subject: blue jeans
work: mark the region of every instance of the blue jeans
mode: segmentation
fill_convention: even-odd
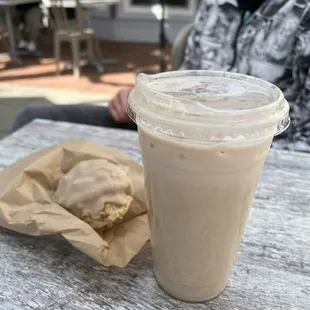
[[[18,114],[15,120],[12,131],[17,130],[35,119],[43,119],[57,121],[62,121],[74,123],[82,124],[105,127],[125,129],[133,130],[137,130],[137,126],[134,122],[126,123],[119,123],[115,122],[110,113],[107,107],[91,105],[89,104],[79,104],[77,105],[35,105],[26,107],[21,110]]]

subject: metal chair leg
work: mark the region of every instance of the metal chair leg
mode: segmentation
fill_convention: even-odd
[[[16,45],[16,43],[14,31],[12,19],[12,12],[11,7],[5,7],[5,18],[8,34],[9,41],[10,47],[10,55],[14,62],[15,61],[18,65],[22,65],[23,63],[22,59],[19,56],[17,52]]]
[[[104,67],[102,63],[101,64],[102,56],[99,41],[95,36],[92,40],[95,46],[96,57],[95,58],[94,65],[95,65],[97,70],[100,74],[104,73]]]
[[[59,38],[56,33],[55,35],[54,33],[54,55],[56,63],[56,74],[59,75],[60,73],[60,60],[61,56],[60,53],[61,43]]]
[[[93,42],[92,38],[89,38],[87,41],[87,48],[88,56],[90,60],[94,60],[95,58],[93,46]]]
[[[76,39],[73,39],[71,43],[72,47],[73,65],[73,73],[75,78],[79,78],[80,76],[80,41]]]

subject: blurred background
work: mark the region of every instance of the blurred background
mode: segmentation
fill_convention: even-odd
[[[155,72],[176,69],[181,63],[180,55],[184,55],[185,42],[199,4],[199,0],[168,0],[162,1],[146,0],[0,0],[0,139],[9,134],[16,113],[21,107],[31,104],[64,104],[85,103],[106,105],[111,97],[122,87],[133,87],[136,74],[142,71]]]

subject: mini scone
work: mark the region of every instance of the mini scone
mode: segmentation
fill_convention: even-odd
[[[57,189],[53,197],[54,201],[59,204],[78,217],[86,222],[95,229],[99,229],[111,227],[117,220],[122,219],[127,212],[133,199],[131,196],[132,192],[132,183],[127,174],[128,168],[103,159],[91,160],[83,161],[74,166],[71,170],[60,179]]]

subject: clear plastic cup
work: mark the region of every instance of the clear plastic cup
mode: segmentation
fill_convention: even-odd
[[[289,124],[289,107],[280,90],[275,86],[259,79],[234,73],[203,71],[178,71],[153,75],[140,74],[137,78],[135,90],[131,94],[129,100],[129,113],[138,126],[148,203],[148,210],[155,275],[160,286],[171,295],[179,299],[192,302],[206,301],[215,297],[223,291],[230,276],[261,171],[273,137],[286,129]]]

